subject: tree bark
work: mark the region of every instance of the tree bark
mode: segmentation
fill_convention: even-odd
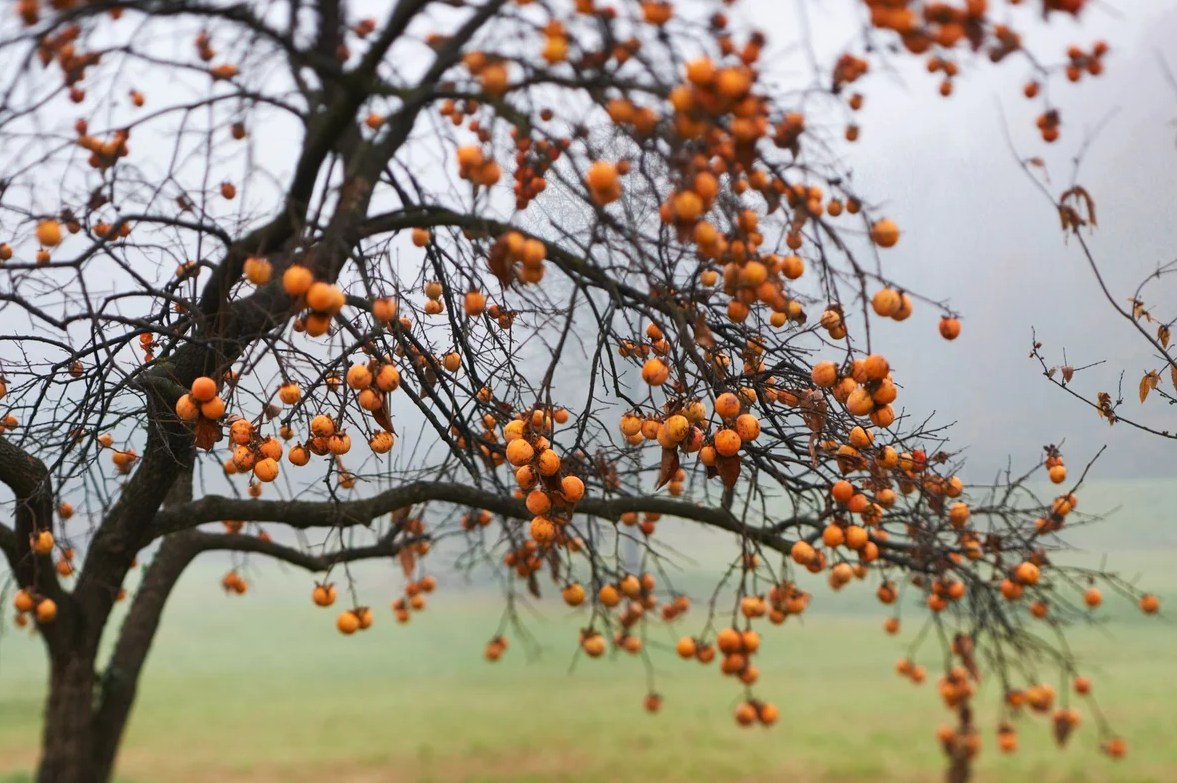
[[[95,682],[93,657],[78,653],[55,658],[52,663],[49,694],[46,705],[41,760],[37,777],[38,783],[100,783],[103,779],[94,777],[93,753],[92,714],[93,691]]]
[[[45,717],[42,757],[38,774],[38,783],[106,783],[111,779],[114,763],[136,694],[138,680],[160,621],[165,602],[180,575],[199,550],[183,533],[165,539],[144,576],[102,680],[100,696],[96,699],[95,647],[84,643],[74,644],[66,656],[54,656]],[[172,505],[191,498],[191,471],[181,474],[168,495]]]
[[[180,576],[199,550],[184,533],[166,537],[145,573],[102,679],[100,700],[92,718],[94,783],[104,783],[111,778],[115,761],[137,693],[137,686],[168,598]]]
[[[115,761],[137,692],[137,686],[167,599],[181,574],[201,547],[189,538],[190,534],[182,533],[167,537],[147,570],[102,679],[100,695],[96,696],[95,656],[81,651],[53,659],[46,707],[41,759],[37,777],[38,783],[107,783],[112,777]]]

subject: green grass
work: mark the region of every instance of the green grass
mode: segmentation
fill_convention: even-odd
[[[766,631],[758,695],[781,706],[782,723],[773,730],[740,730],[729,715],[741,692],[714,668],[678,661],[668,649],[674,638],[661,628],[650,640],[656,689],[665,696],[664,713],[655,718],[641,711],[647,674],[639,658],[573,661],[571,641],[581,620],[550,601],[528,624],[538,649],[531,650],[514,634],[505,658],[492,667],[479,657],[484,641],[496,631],[496,606],[480,595],[441,595],[407,627],[397,626],[383,610],[373,630],[345,639],[332,629],[334,612],[310,605],[305,577],[266,572],[246,600],[222,598],[215,590],[216,566],[196,567],[181,584],[153,652],[127,741],[121,771],[128,781],[488,781],[935,780],[942,761],[931,734],[945,716],[929,683],[919,689],[890,673],[915,628],[893,639],[879,632],[879,617],[821,614]],[[980,765],[982,780],[1135,781],[1177,780],[1177,750],[1169,740],[1177,688],[1171,676],[1177,632],[1162,618],[1155,623],[1115,622],[1106,633],[1081,629],[1072,636],[1076,651],[1094,673],[1100,702],[1113,724],[1132,744],[1132,757],[1117,765],[1096,754],[1097,732],[1089,715],[1065,753],[1053,748],[1043,719],[1022,720],[1022,753],[1002,759],[989,746]],[[33,764],[44,672],[39,642],[9,636],[0,653],[0,760],[14,767]],[[983,723],[992,726],[995,683],[982,686]],[[929,643],[919,658],[934,667],[938,646]],[[867,585],[847,588],[868,596]]]
[[[246,598],[225,598],[216,587],[226,564],[213,558],[196,564],[177,587],[149,662],[120,764],[121,783],[301,783],[514,782],[623,783],[630,781],[787,781],[791,783],[940,780],[944,762],[932,734],[947,718],[931,681],[918,688],[892,674],[893,661],[904,655],[924,614],[905,599],[903,633],[885,637],[872,585],[854,584],[835,597],[817,581],[811,615],[778,628],[765,625],[757,695],[780,706],[781,721],[774,729],[739,729],[730,716],[742,692],[715,668],[678,660],[670,649],[677,635],[701,631],[703,597],[715,581],[695,566],[677,579],[696,599],[696,608],[672,630],[650,626],[651,671],[637,658],[625,655],[596,661],[575,658],[575,636],[586,617],[550,600],[519,609],[534,644],[508,629],[511,647],[496,665],[481,660],[482,647],[498,628],[503,602],[445,576],[427,611],[398,627],[385,606],[400,582],[394,565],[365,566],[357,572],[362,599],[376,607],[376,625],[366,633],[343,639],[333,628],[336,610],[317,609],[309,600],[310,578],[269,564],[250,573],[252,589]],[[1014,757],[1000,756],[992,743],[999,686],[988,679],[981,685],[979,720],[986,738],[977,780],[1049,783],[1177,781],[1177,752],[1170,731],[1177,717],[1177,631],[1166,616],[1147,618],[1109,596],[1105,627],[1074,629],[1068,636],[1110,724],[1130,741],[1130,758],[1116,764],[1097,752],[1099,732],[1090,708],[1077,701],[1085,720],[1064,752],[1053,746],[1047,719],[1024,717],[1018,721],[1022,747]],[[0,783],[24,783],[35,761],[45,670],[41,644],[8,627],[0,643]],[[1123,534],[1100,533],[1072,560],[1096,563],[1096,551],[1110,550],[1108,568],[1134,576],[1172,607],[1177,599],[1177,570],[1162,519],[1139,517],[1155,551],[1132,551]],[[716,539],[686,535],[672,541],[691,559],[706,563]],[[650,717],[641,708],[650,675],[665,700],[662,715]],[[916,656],[934,672],[939,666],[939,644],[930,639]],[[1057,674],[1042,668],[1040,675],[1059,686]]]

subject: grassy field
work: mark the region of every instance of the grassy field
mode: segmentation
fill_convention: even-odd
[[[376,606],[376,625],[365,634],[343,639],[333,629],[334,612],[312,606],[307,576],[268,565],[257,569],[247,598],[225,598],[216,586],[225,564],[213,560],[197,564],[180,583],[152,655],[122,757],[119,779],[128,783],[322,783],[359,783],[555,781],[605,783],[615,781],[927,781],[939,779],[943,761],[932,734],[946,717],[931,683],[916,687],[891,672],[917,630],[921,613],[905,606],[905,629],[898,637],[884,636],[871,585],[853,585],[835,598],[818,588],[810,617],[765,629],[757,695],[780,706],[781,722],[772,729],[739,729],[730,716],[741,692],[714,667],[679,661],[669,649],[678,634],[699,631],[700,613],[648,638],[655,689],[666,698],[661,715],[649,716],[641,709],[649,673],[639,658],[573,659],[576,630],[585,619],[550,600],[523,610],[534,648],[509,631],[512,646],[498,664],[482,661],[482,646],[496,631],[502,603],[445,579],[428,610],[403,627],[394,623],[385,602],[398,580],[391,566],[365,570],[363,597]],[[1177,714],[1177,630],[1169,620],[1108,608],[1106,627],[1077,629],[1069,636],[1110,722],[1130,742],[1130,757],[1118,764],[1099,754],[1096,721],[1081,703],[1084,721],[1065,752],[1052,745],[1048,720],[1026,717],[1018,723],[1023,748],[1014,757],[1001,757],[992,743],[997,683],[982,683],[982,721],[987,740],[977,776],[983,781],[1177,781],[1177,747],[1169,739]],[[8,629],[0,644],[0,782],[24,781],[35,760],[45,670],[40,643]],[[1177,600],[1176,552],[1161,544],[1148,553],[1136,552],[1121,539],[1101,538],[1101,549],[1111,549],[1110,566],[1134,574],[1171,603]],[[917,658],[936,671],[939,644],[927,643]]]

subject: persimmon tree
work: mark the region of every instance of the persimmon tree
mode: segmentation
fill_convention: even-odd
[[[39,781],[77,783],[108,780],[167,595],[188,564],[209,550],[284,561],[306,570],[314,604],[340,607],[333,623],[346,636],[384,620],[368,605],[387,600],[404,623],[436,586],[428,552],[441,536],[460,537],[470,557],[502,569],[510,596],[555,592],[585,613],[577,654],[646,654],[645,640],[665,623],[680,656],[717,665],[743,696],[735,720],[770,725],[790,709],[756,697],[761,632],[808,608],[798,573],[825,574],[834,592],[855,580],[874,580],[890,634],[899,632],[898,604],[919,603],[925,631],[914,638],[944,644],[939,693],[953,719],[939,734],[953,780],[964,780],[982,741],[970,704],[982,675],[1001,682],[1000,749],[1013,752],[1025,714],[1049,714],[1060,743],[1080,718],[1069,697],[1091,689],[1053,633],[1101,603],[1100,583],[1156,613],[1158,601],[1113,576],[1052,562],[1082,477],[1068,476],[1056,448],[993,485],[966,486],[944,428],[902,408],[901,382],[871,326],[886,318],[956,339],[958,314],[891,277],[883,262],[902,230],[857,189],[840,150],[861,132],[854,118],[880,58],[924,55],[945,97],[961,68],[1016,59],[1034,87],[1011,86],[1045,103],[1038,129],[1045,143],[1059,139],[1061,118],[1037,87],[1076,67],[1098,75],[1106,48],[1098,43],[1057,67],[1022,49],[1017,27],[1081,14],[1083,0],[940,3],[877,0],[847,7],[853,46],[828,64],[804,46],[776,54],[770,31],[755,28],[756,3],[564,2],[400,0],[370,17],[339,1],[216,4],[186,0],[16,1],[1,21],[3,190],[0,200],[1,480],[13,494],[0,539],[15,585],[15,622],[42,638],[50,664]],[[730,533],[732,566],[702,610],[659,567],[665,525],[698,524]],[[406,574],[404,595],[380,596],[350,577],[349,563],[392,558]],[[99,660],[99,642],[140,558],[145,566],[108,660]],[[1060,491],[1039,499],[1025,482],[1043,467]],[[1126,751],[1092,705],[1110,756]],[[897,671],[918,684],[929,675],[905,657]],[[227,593],[248,592],[236,569],[222,580]],[[484,651],[492,661],[508,648],[500,632]],[[639,563],[620,556],[623,541],[637,547]]]

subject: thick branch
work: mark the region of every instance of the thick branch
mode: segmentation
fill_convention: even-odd
[[[401,230],[411,227],[433,227],[446,226],[465,229],[486,231],[490,236],[498,236],[510,230],[519,231],[529,237],[544,240],[512,225],[481,216],[457,212],[441,206],[423,206],[371,216],[356,229],[360,238]],[[663,309],[667,306],[661,301],[651,302],[648,294],[614,279],[604,270],[589,261],[569,252],[558,243],[545,242],[549,259],[561,268],[565,274],[589,281],[598,287],[615,295],[622,294],[629,298]]]
[[[316,50],[321,57],[328,59],[336,56],[336,47],[343,41],[342,28],[343,20],[340,5],[340,0],[319,0],[316,4],[319,16],[318,33],[316,44]]]
[[[58,661],[69,649],[77,628],[77,615],[70,595],[61,590],[50,554],[38,557],[31,548],[32,531],[51,530],[54,510],[51,481],[44,463],[26,452],[6,438],[0,437],[0,481],[9,487],[15,497],[15,529],[0,530],[0,545],[12,568],[17,584],[24,588],[31,587],[38,593],[54,600],[58,607],[58,617],[54,623],[42,627],[42,633],[52,658]]]
[[[34,586],[40,592],[56,600],[61,594],[50,556],[36,557],[31,549],[30,538],[34,531],[51,530],[53,517],[52,486],[47,468],[42,461],[22,449],[7,438],[0,437],[0,481],[12,491],[15,501],[15,529],[0,525],[0,549],[4,550],[19,585],[23,587]]]
[[[85,645],[96,649],[107,617],[126,575],[139,551],[151,540],[143,535],[178,477],[189,469],[195,454],[187,429],[173,419],[169,421],[160,418],[150,424],[143,460],[94,535],[82,570],[73,593],[83,613],[86,624]],[[159,403],[153,403],[148,410],[159,410]]]
[[[15,572],[17,566],[16,543],[15,535],[12,529],[0,522],[0,552],[3,552],[9,564],[11,570]]]
[[[175,531],[225,519],[279,523],[298,528],[366,525],[379,516],[407,506],[434,501],[487,510],[508,517],[524,519],[532,516],[523,502],[500,493],[457,483],[418,481],[391,489],[367,499],[339,503],[295,500],[268,501],[210,496],[157,514],[153,526],[156,535],[165,535]],[[576,513],[614,520],[629,512],[652,512],[694,521],[751,538],[774,549],[787,549],[790,543],[771,530],[760,527],[747,527],[726,510],[663,497],[633,496],[609,499],[585,498],[576,505]]]
[[[291,564],[312,572],[325,571],[335,565],[369,559],[394,556],[400,552],[401,542],[393,543],[391,535],[385,535],[375,544],[364,547],[347,548],[316,556],[298,549],[260,538],[233,534],[221,534],[198,531],[189,531],[184,533],[202,552],[215,550],[258,553]]]

